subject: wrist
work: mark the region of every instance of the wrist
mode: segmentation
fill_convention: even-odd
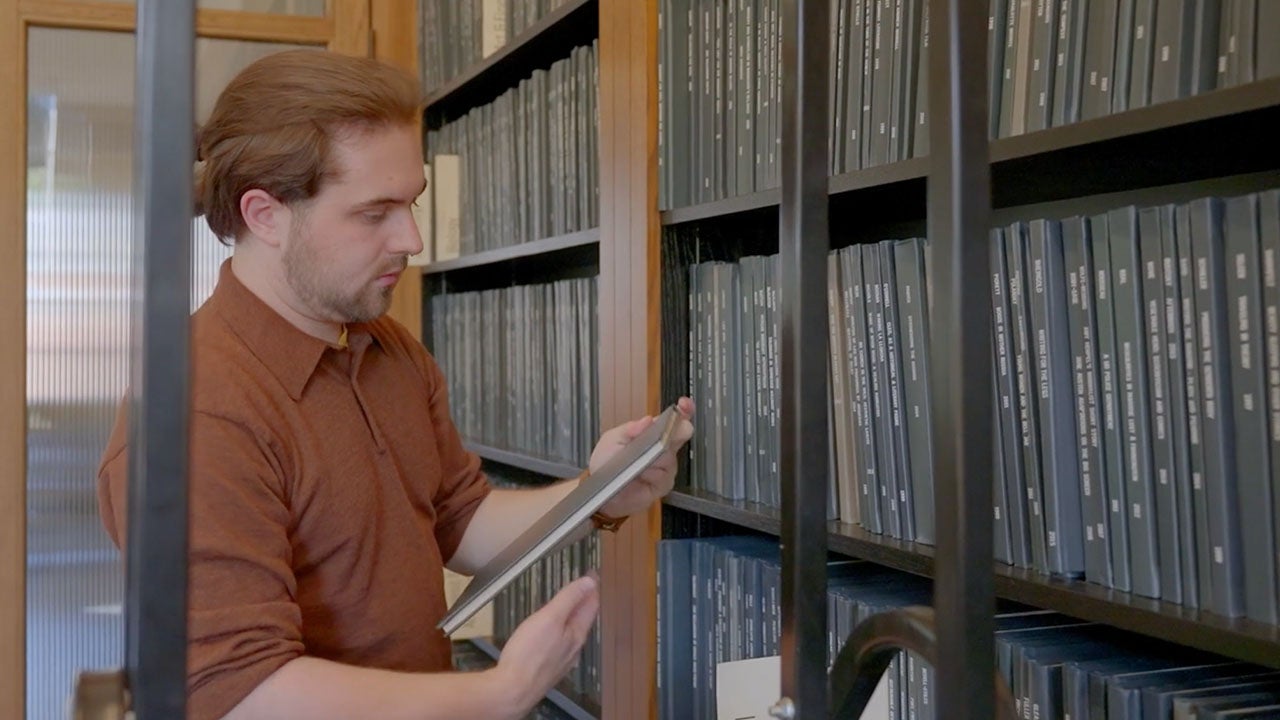
[[[590,517],[593,528],[597,530],[605,530],[611,532],[616,532],[627,518],[628,514],[614,514],[617,510],[611,508],[612,503],[608,503]],[[590,468],[584,470],[574,481],[579,485],[590,476]]]
[[[478,691],[482,697],[489,698],[488,704],[492,711],[492,717],[504,720],[519,720],[525,716],[537,701],[532,690],[530,679],[511,672],[500,664],[476,674],[480,684]]]

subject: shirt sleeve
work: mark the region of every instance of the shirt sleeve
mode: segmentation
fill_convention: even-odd
[[[196,411],[191,417],[190,478],[188,661],[188,717],[197,720],[221,718],[270,675],[290,660],[304,655],[300,610],[295,601],[297,586],[291,567],[291,547],[288,536],[289,514],[280,473],[267,443],[233,421]],[[99,483],[103,520],[118,545],[124,546],[127,490],[126,457],[119,423],[100,470]]]
[[[492,489],[481,469],[480,458],[465,448],[450,414],[446,381],[436,361],[423,349],[424,361],[428,380],[430,415],[441,464],[441,480],[433,500],[436,515],[435,535],[444,563],[448,563],[457,549],[475,512]]]

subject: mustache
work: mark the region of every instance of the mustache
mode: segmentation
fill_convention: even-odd
[[[402,272],[408,267],[408,255],[402,255],[395,263],[378,272],[377,276],[380,277],[384,275]]]

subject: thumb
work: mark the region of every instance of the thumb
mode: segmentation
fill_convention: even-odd
[[[561,589],[544,607],[542,612],[547,613],[557,626],[567,625],[585,606],[589,606],[593,601],[598,602],[598,585],[596,579],[591,576],[583,576]]]
[[[631,421],[621,426],[618,438],[619,444],[625,444],[639,436],[646,429],[653,423],[653,416],[647,415],[645,417]]]

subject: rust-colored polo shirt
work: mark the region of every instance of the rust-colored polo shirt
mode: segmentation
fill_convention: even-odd
[[[193,375],[190,492],[189,717],[198,720],[220,718],[281,665],[303,654],[356,665],[407,671],[442,671],[451,668],[450,643],[434,626],[446,611],[441,566],[454,553],[473,514],[490,489],[476,456],[465,450],[449,415],[444,377],[430,355],[401,325],[388,318],[348,327],[348,348],[338,348],[299,331],[242,285],[225,263],[213,296],[192,318]],[[99,504],[104,526],[117,545],[125,544],[127,430],[123,404],[99,470]]]

